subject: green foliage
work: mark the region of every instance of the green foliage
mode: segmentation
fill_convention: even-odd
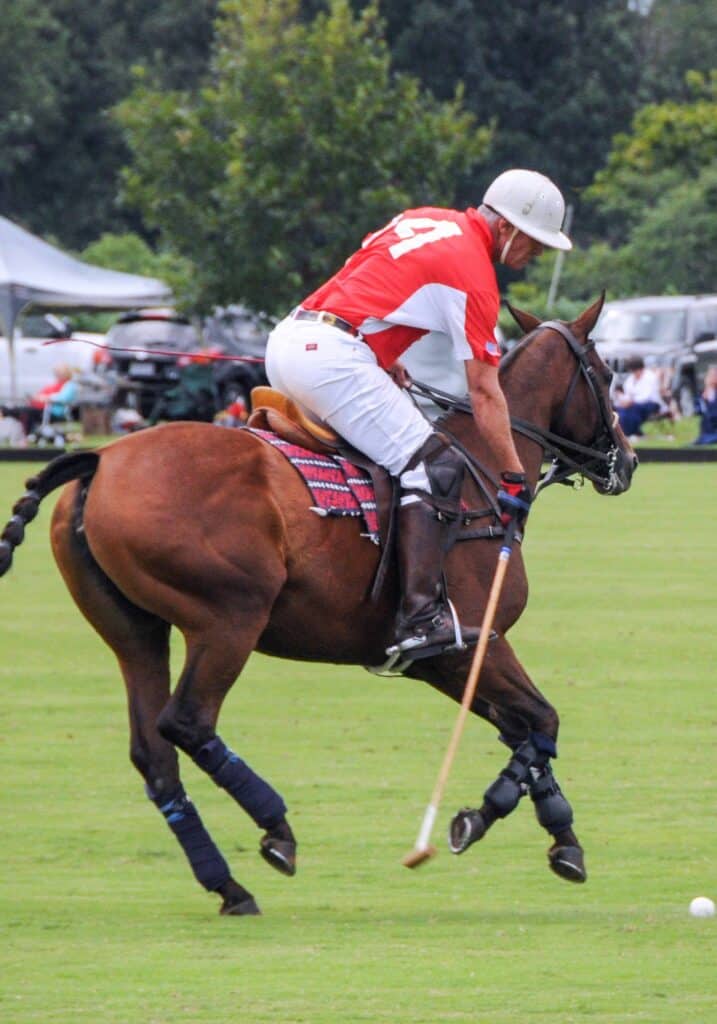
[[[633,226],[643,218],[646,212],[670,190],[689,178],[695,178],[703,168],[717,161],[717,70],[707,76],[695,72],[687,76],[693,96],[691,102],[681,103],[670,101],[645,106],[634,117],[631,133],[618,133],[613,141],[613,148],[603,169],[596,174],[594,183],[586,192],[586,198],[597,204],[604,216],[609,217],[613,225],[612,241],[624,243]]]
[[[0,51],[2,63],[2,102],[0,109],[0,192],[4,214],[11,194],[10,175],[26,173],[42,137],[59,118],[61,109],[61,92],[66,86],[68,74],[67,61],[68,33],[42,0],[14,0],[3,5],[0,21]]]
[[[672,189],[650,208],[633,231],[629,243],[620,251],[620,261],[625,267],[626,288],[630,294],[645,291],[648,281],[651,292],[660,293],[712,293],[717,289],[717,158],[694,180],[688,180]]]
[[[133,232],[155,243],[159,234],[184,260],[175,281],[189,305],[253,296],[266,308],[282,309],[338,265],[368,232],[407,203],[476,203],[493,174],[510,165],[534,166],[555,178],[576,210],[573,234],[581,246],[566,259],[560,294],[591,298],[598,282],[612,294],[658,289],[664,281],[695,279],[680,270],[650,278],[651,255],[640,244],[657,242],[648,223],[623,253],[642,220],[663,224],[669,236],[684,233],[670,224],[668,194],[696,180],[717,158],[717,7],[712,0],[549,0],[541,4],[488,5],[480,0],[343,0],[248,0],[219,4],[217,0],[13,0],[4,5],[0,31],[3,73],[0,112],[0,213],[76,251],[105,233]],[[678,195],[679,208],[701,218],[711,215],[698,198],[702,184],[689,201]],[[546,273],[538,266],[525,280],[547,294]],[[686,232],[700,244],[711,244],[710,226]],[[120,124],[109,112],[133,90]],[[696,279],[710,281],[710,254]],[[119,183],[122,166],[129,166],[123,195]]]
[[[210,81],[193,93],[158,93],[141,81],[117,112],[134,158],[125,175],[126,195],[161,238],[193,263],[203,305],[241,300],[268,313],[282,313],[341,264],[363,237],[407,205],[451,203],[456,179],[486,154],[491,130],[477,127],[463,107],[461,90],[450,100],[439,103],[408,75],[392,76],[381,24],[372,4],[356,19],[346,0],[332,0],[328,11],[307,24],[299,20],[297,0],[232,2],[222,4]]]
[[[488,163],[462,183],[461,199],[474,203],[494,175],[511,166],[533,167],[548,174],[563,188],[570,201],[579,205],[581,190],[591,182],[596,169],[602,166],[614,132],[627,127],[638,105],[643,64],[635,57],[646,22],[623,0],[544,0],[540,3],[487,4],[482,0],[394,0],[386,5],[389,42],[395,66],[415,74],[439,97],[451,97],[456,81],[464,82],[467,107],[481,120],[495,119],[495,139]],[[587,234],[589,209],[576,219],[578,233]]]
[[[520,281],[510,285],[508,289],[507,302],[514,307],[533,314],[541,319],[551,319],[555,318],[570,321],[577,317],[586,306],[587,302],[559,297],[551,308],[547,303],[548,289],[530,281]],[[506,306],[502,306],[498,321],[507,338],[518,339],[523,333]],[[599,291],[592,298],[598,298]]]
[[[116,270],[158,278],[166,282],[175,295],[183,295],[191,307],[191,301],[194,296],[193,285],[193,268],[189,262],[173,252],[155,252],[144,239],[134,233],[116,234],[105,233],[101,238],[87,246],[81,255],[81,259],[89,263]]]
[[[10,112],[0,116],[0,171],[12,160],[13,166],[22,165],[22,173],[1,177],[2,213],[22,222],[36,234],[59,237],[67,248],[81,248],[105,231],[139,230],[142,226],[137,217],[118,204],[119,171],[128,156],[119,128],[107,113],[131,88],[131,66],[136,63],[149,67],[162,87],[191,84],[206,66],[216,0],[197,0],[189,5],[179,0],[130,0],[121,4],[111,0],[14,0],[4,5],[0,28],[4,71],[9,68],[9,81],[16,84],[17,98],[2,107]]]
[[[650,6],[649,17],[645,19],[645,34],[642,59],[644,74],[643,93],[657,102],[669,99],[683,102],[690,99],[690,90],[685,74],[691,70],[708,74],[716,66],[715,50],[717,43],[717,6],[713,0],[653,0]]]
[[[717,70],[708,76],[694,71],[686,76],[693,97],[686,103],[668,102],[644,106],[634,117],[632,132],[617,134],[606,164],[585,194],[599,212],[608,228],[608,239],[567,254],[560,283],[560,294],[575,299],[589,300],[604,287],[611,298],[641,294],[714,292],[717,286],[717,219],[714,214],[717,203]],[[529,269],[525,281],[511,289],[511,296],[529,288],[528,295],[547,293],[553,259],[546,254]]]
[[[175,254],[155,252],[142,237],[132,233],[116,234],[104,233],[98,240],[88,245],[78,256],[84,262],[113,270],[159,278],[168,284],[174,293],[192,297],[192,273],[191,266]],[[106,332],[116,319],[118,314],[89,311],[72,314],[72,323],[75,330]]]
[[[575,248],[566,255],[559,278],[555,306],[548,308],[547,301],[557,257],[555,253],[546,252],[530,267],[524,279],[510,285],[507,293],[510,303],[526,308],[540,317],[550,316],[570,320],[605,290],[608,298],[615,298],[630,294],[627,275],[628,257],[624,250],[611,248],[605,243],[597,243],[585,249]]]
[[[80,257],[84,261],[102,267],[124,272],[152,276],[159,276],[158,268],[160,259],[143,239],[137,235],[128,233],[118,235],[105,233],[96,241],[86,247]]]
[[[686,72],[713,72],[717,38],[717,8],[711,0],[655,0],[651,3],[628,3],[623,0],[551,0],[540,5],[487,5],[479,0],[395,0],[381,5],[392,69],[414,75],[440,100],[453,101],[459,82],[465,90],[462,109],[471,110],[479,123],[494,125],[492,149],[478,161],[454,167],[451,188],[460,203],[474,203],[493,174],[508,165],[532,165],[552,175],[577,207],[576,236],[580,241],[599,236],[621,244],[627,237],[622,206],[600,221],[598,207],[582,203],[582,191],[603,164],[613,134],[629,131],[631,116],[644,102],[688,103],[693,95]],[[132,67],[140,65],[155,89],[192,90],[208,72],[218,0],[125,0],[14,0],[4,5],[0,36],[3,66],[0,118],[0,210],[45,237],[54,236],[69,248],[80,248],[104,232],[134,230],[151,238],[141,217],[118,199],[120,167],[130,159],[118,126],[107,112],[133,88]],[[326,0],[305,0],[293,6],[305,27],[330,7]],[[270,23],[283,30],[287,5],[280,3]],[[651,195],[660,194],[676,176],[661,181],[655,172]],[[355,13],[369,10],[368,0],[351,0]],[[311,85],[336,84],[322,72]],[[267,40],[266,57],[274,56],[273,41]],[[640,219],[639,200],[629,223]],[[268,122],[283,112],[267,109]]]

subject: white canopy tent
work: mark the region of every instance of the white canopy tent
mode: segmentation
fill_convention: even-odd
[[[107,310],[144,307],[171,302],[171,291],[161,280],[109,270],[79,261],[29,233],[4,217],[0,217],[0,322],[9,346],[10,396],[16,396],[16,381],[13,345],[17,318],[26,307],[33,306],[48,308],[101,309]]]

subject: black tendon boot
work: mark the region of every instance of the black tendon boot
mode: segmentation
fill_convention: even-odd
[[[452,647],[459,649],[477,642],[479,629],[460,626],[449,605],[443,598],[441,585],[444,554],[448,535],[453,531],[453,523],[442,513],[438,513],[427,501],[419,500],[399,508],[398,562],[402,593],[397,620],[395,644],[387,649],[388,655],[404,652],[414,659],[433,655]]]

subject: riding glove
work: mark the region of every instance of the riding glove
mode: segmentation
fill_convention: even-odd
[[[503,472],[500,479],[500,488],[497,494],[497,499],[501,514],[500,518],[505,529],[514,520],[518,528],[522,528],[527,518],[532,500],[532,495],[524,473]]]

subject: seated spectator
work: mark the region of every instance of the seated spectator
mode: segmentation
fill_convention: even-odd
[[[19,421],[27,440],[33,442],[40,440],[59,444],[64,438],[49,424],[70,419],[78,396],[78,386],[74,377],[76,370],[60,364],[54,371],[56,379],[35,393],[26,404],[7,407],[0,411],[13,416]]]
[[[70,418],[71,406],[76,402],[78,390],[74,378],[75,370],[63,364],[54,369],[55,380],[38,391],[22,405],[8,406],[0,410],[6,415],[11,415],[19,420],[28,440],[33,440],[38,431],[48,426],[52,420],[65,420]]]
[[[697,402],[698,410],[701,415],[699,436],[693,443],[698,445],[703,444],[717,444],[717,365],[711,365],[706,372],[704,388]]]
[[[628,374],[621,386],[616,389],[614,402],[622,430],[631,440],[643,436],[642,426],[649,417],[660,411],[662,404],[659,378],[656,371],[646,368],[642,357],[633,357],[626,362]]]
[[[71,408],[77,398],[77,384],[73,378],[74,372],[72,368],[65,365],[59,365],[54,369],[55,381],[41,389],[30,399],[30,406],[35,409],[44,410],[49,403],[50,418],[59,419],[69,419]]]

